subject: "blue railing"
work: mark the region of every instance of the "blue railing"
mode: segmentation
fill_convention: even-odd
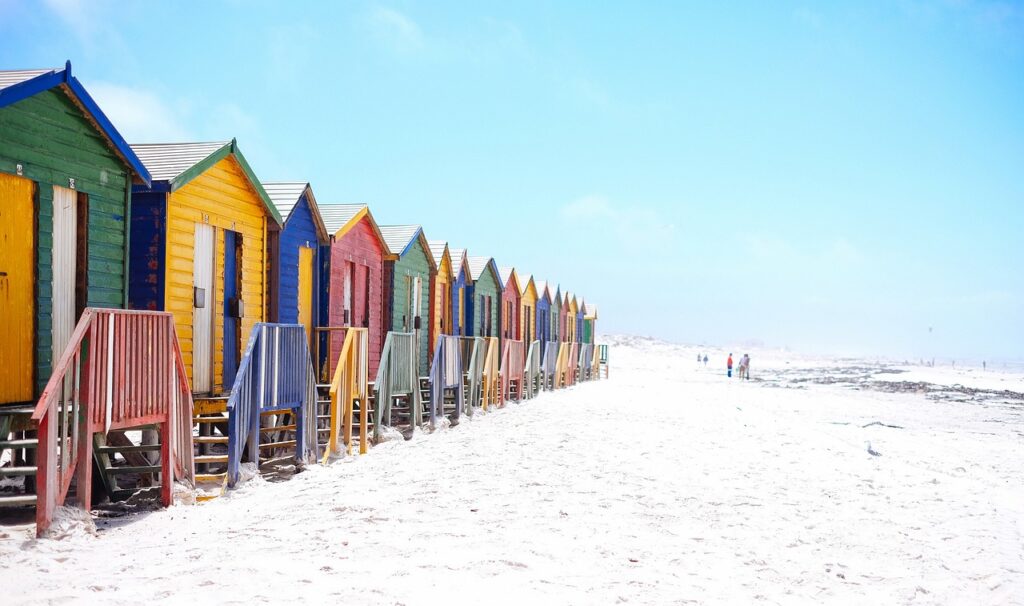
[[[231,487],[238,481],[242,456],[248,452],[248,459],[258,465],[260,448],[260,421],[262,413],[270,412],[291,413],[295,426],[295,459],[302,463],[313,461],[316,457],[316,383],[305,330],[303,325],[258,323],[252,331],[235,379],[227,405],[229,430],[228,451],[228,483]]]
[[[436,425],[437,419],[444,416],[444,390],[449,389],[454,389],[456,396],[454,420],[459,419],[464,404],[462,362],[461,354],[462,344],[459,336],[439,336],[431,367],[429,377],[431,388],[431,399],[430,420],[432,425]]]
[[[375,385],[377,391],[374,428],[374,440],[378,442],[382,435],[382,428],[385,420],[390,418],[393,397],[404,396],[409,398],[410,418],[410,426],[417,427],[422,424],[422,415],[418,373],[418,347],[415,333],[407,333],[389,332],[385,340]]]

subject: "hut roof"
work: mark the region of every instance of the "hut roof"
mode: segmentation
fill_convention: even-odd
[[[420,239],[424,252],[427,257],[431,267],[437,268],[430,248],[425,237],[421,226],[417,225],[393,225],[391,226],[380,226],[380,231],[389,248],[392,252],[400,257],[405,255],[412,247],[415,242]]]
[[[311,185],[307,182],[270,182],[263,185],[272,202],[286,223],[289,219],[300,198],[305,193],[319,236],[323,240],[327,240],[328,234],[312,191]]]

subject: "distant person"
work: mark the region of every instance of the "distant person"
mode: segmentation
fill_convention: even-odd
[[[743,370],[742,374],[742,378],[749,381],[750,358],[748,354],[744,354],[742,359],[741,364]]]
[[[698,366],[701,362],[701,359],[702,357],[700,353],[698,353],[697,358]]]
[[[703,358],[703,362],[705,367],[706,367],[708,362],[708,358],[706,354],[705,354]]]
[[[727,360],[727,375],[730,379],[732,377],[733,361],[732,354],[730,353]]]
[[[986,370],[987,370],[987,365],[986,361],[983,361],[983,371]]]

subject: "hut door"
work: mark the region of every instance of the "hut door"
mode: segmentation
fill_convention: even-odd
[[[33,181],[0,173],[0,404],[33,400],[33,331],[35,326],[34,273],[34,222]]]
[[[52,353],[54,361],[58,360],[67,345],[74,330],[76,318],[76,283],[78,271],[77,262],[78,235],[77,222],[78,216],[77,195],[74,190],[54,185],[53,208],[52,290]]]
[[[197,223],[195,227],[193,271],[194,278],[193,301],[193,349],[192,353],[193,391],[199,393],[211,393],[212,387],[213,292],[214,256],[214,228],[210,225]]]
[[[223,319],[222,386],[228,390],[233,386],[241,355],[240,324],[244,311],[244,307],[242,302],[240,273],[242,241],[241,233],[224,229],[224,265],[223,304]]]
[[[313,334],[313,249],[308,247],[299,247],[298,270],[298,322],[306,328],[307,342],[311,342],[311,338]]]

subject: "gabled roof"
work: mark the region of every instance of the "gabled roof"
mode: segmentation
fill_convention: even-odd
[[[383,236],[378,225],[366,204],[324,204],[319,207],[321,216],[329,236],[336,239],[342,237],[346,234],[365,217],[382,248],[385,257],[389,258],[394,256]]]
[[[557,285],[554,290],[552,294],[552,302],[558,301],[560,305],[563,300],[563,297],[560,285]],[[549,288],[550,290],[550,285]]]
[[[268,212],[279,224],[283,224],[283,219],[260,182],[241,153],[234,138],[229,141],[190,143],[133,144],[131,147],[136,153],[153,176],[153,188],[173,192],[189,183],[226,157],[233,156]]]
[[[305,194],[320,239],[326,241],[329,237],[314,196],[311,186],[308,182],[264,182],[263,186],[275,207],[284,219],[284,224],[288,222],[294,209],[298,204],[299,199]]]
[[[489,269],[492,273],[496,282],[500,282],[500,278],[496,264],[492,257],[476,257],[470,256],[468,259],[470,274],[474,282],[479,280],[485,271]]]
[[[517,295],[521,294],[519,278],[515,268],[506,266],[504,267],[500,267],[498,271],[501,283],[503,289],[509,286],[510,281],[514,281],[514,288]]]
[[[599,318],[598,307],[596,304],[587,304],[587,312],[584,319],[593,319],[595,320]]]
[[[434,261],[435,270],[440,271],[442,265],[445,257],[448,257],[449,266],[451,266],[451,261],[450,252],[446,241],[436,240],[432,240],[427,242]]]
[[[67,61],[64,69],[22,70],[0,71],[0,109],[59,86],[83,111],[88,119],[103,135],[108,145],[138,179],[142,183],[149,186],[152,179],[148,170],[78,80],[72,75],[71,62]]]
[[[467,281],[472,281],[471,273],[468,265],[467,254],[467,250],[463,249],[449,248],[449,253],[451,258],[453,270],[453,277],[457,279],[460,272],[465,268],[466,276]]]
[[[584,313],[585,315],[586,309],[585,299],[581,296],[579,297],[578,298],[578,312]]]
[[[524,298],[531,288],[534,290],[535,294],[538,293],[537,289],[536,284],[531,273],[530,275],[527,275],[525,279],[521,279],[520,289],[520,293]]]
[[[553,300],[553,296],[546,281],[536,281],[535,284],[537,289],[538,295],[538,300],[547,297],[549,301]]]
[[[417,225],[400,225],[396,226],[380,226],[380,231],[391,252],[401,257],[408,253],[415,242],[419,240],[432,270],[436,267],[429,245],[426,239],[421,226]]]

